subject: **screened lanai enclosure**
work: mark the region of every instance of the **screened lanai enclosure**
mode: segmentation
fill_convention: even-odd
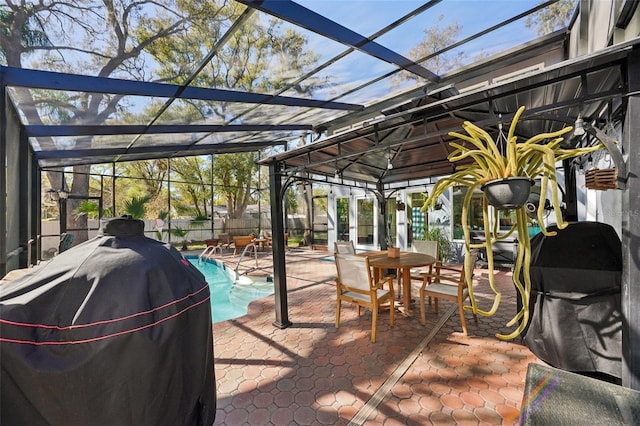
[[[312,207],[304,223],[324,246],[348,238],[365,248],[410,247],[423,197],[440,177],[454,173],[450,133],[469,120],[496,136],[503,123],[509,123],[520,106],[526,107],[517,130],[520,138],[573,126],[575,130],[564,140],[565,147],[587,147],[603,141],[607,148],[600,157],[585,156],[556,165],[562,177],[564,215],[568,221],[596,220],[612,225],[623,244],[624,385],[640,390],[640,313],[630,307],[640,302],[640,240],[640,183],[637,177],[640,172],[640,13],[637,0],[586,1],[343,1],[231,1],[89,3],[82,9],[55,0],[26,6],[15,2],[0,4],[0,112],[0,160],[5,173],[0,174],[0,272],[36,265],[43,257],[43,227],[48,215],[60,224],[57,232],[90,229],[74,216],[81,201],[94,201],[99,215],[120,213],[134,181],[154,182],[159,195],[150,222],[162,211],[168,212],[172,225],[195,218],[176,207],[179,192],[194,181],[207,231],[211,237],[228,232],[226,222],[233,207],[241,218],[252,203],[264,219],[255,229],[272,233],[277,327],[289,327],[284,235],[291,228],[288,196],[294,188]],[[596,167],[616,168],[615,190],[585,190],[583,170]],[[452,208],[449,215],[427,211],[456,240],[455,194],[449,194],[442,203]],[[252,176],[238,180],[241,167],[223,163],[229,155],[253,156]],[[186,161],[198,157],[203,165],[188,177]],[[235,201],[229,188],[241,188],[248,196],[243,202]],[[133,164],[152,164],[146,175]],[[223,169],[234,176],[225,182]]]

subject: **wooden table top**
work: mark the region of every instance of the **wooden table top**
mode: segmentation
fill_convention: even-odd
[[[369,262],[372,267],[379,268],[397,269],[402,268],[408,268],[432,265],[436,260],[434,257],[426,254],[413,252],[400,252],[400,256],[397,258],[393,258],[389,257],[386,250],[384,251],[375,251],[359,253],[358,255],[369,257]]]

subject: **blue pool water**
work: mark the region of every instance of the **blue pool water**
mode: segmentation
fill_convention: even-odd
[[[197,258],[187,258],[204,276],[210,287],[211,299],[211,307],[213,323],[237,318],[248,313],[248,305],[253,301],[273,294],[273,282],[270,280],[257,281],[242,277],[235,284],[225,269],[214,262],[208,261],[200,261],[199,263]]]

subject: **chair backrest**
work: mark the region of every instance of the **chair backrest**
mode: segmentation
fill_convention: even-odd
[[[435,267],[435,273],[432,279],[432,282],[445,282],[454,283],[465,288],[467,287],[467,282],[465,270],[468,266],[470,275],[470,282],[473,278],[473,274],[478,257],[479,251],[478,249],[471,249],[468,256],[465,255],[462,265],[444,265],[440,262],[436,262]]]
[[[228,233],[219,233],[218,235],[218,239],[220,243],[222,243],[226,244],[230,243],[230,234]]]
[[[334,243],[335,251],[335,253],[342,254],[355,254],[355,249],[354,245],[352,241],[338,241]]]
[[[433,240],[413,240],[411,244],[412,244],[412,250],[415,252],[430,255],[437,259],[438,259],[438,242]]]
[[[335,260],[338,276],[338,280],[342,286],[363,291],[368,293],[372,288],[372,277],[368,256],[358,256],[351,254],[343,254],[335,253]]]
[[[235,236],[234,238],[233,236],[234,242],[234,244],[236,248],[241,248],[245,247],[253,241],[253,237],[251,236]]]

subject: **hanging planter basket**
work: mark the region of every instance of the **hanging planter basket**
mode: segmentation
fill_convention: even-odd
[[[599,190],[617,189],[617,172],[616,168],[611,168],[607,169],[592,169],[588,170],[585,174],[585,185],[588,189]]]
[[[487,198],[489,204],[499,210],[516,209],[522,207],[526,202],[530,194],[532,187],[536,181],[527,177],[507,177],[509,178],[497,179],[484,184],[481,188]]]

